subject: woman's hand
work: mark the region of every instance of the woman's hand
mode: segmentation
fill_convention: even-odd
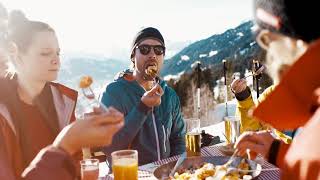
[[[97,114],[89,116],[83,120],[78,120],[67,126],[61,131],[55,140],[53,144],[54,146],[59,147],[63,149],[72,155],[76,152],[80,151],[84,147],[95,147],[109,145],[113,142],[112,141],[113,135],[117,133],[124,125],[124,117],[122,113],[111,107],[112,108],[108,108],[108,111],[102,114],[97,115]]]

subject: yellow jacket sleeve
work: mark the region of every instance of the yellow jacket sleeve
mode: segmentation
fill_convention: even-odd
[[[239,116],[240,118],[240,122],[241,126],[240,127],[240,131],[241,133],[245,131],[256,131],[262,128],[261,124],[256,120],[254,118],[250,117],[248,113],[252,109],[256,106],[252,98],[252,96],[251,96],[246,99],[242,101],[238,101],[237,106],[236,112],[236,116]]]
[[[236,112],[236,116],[240,116],[240,125],[241,123],[240,131],[241,133],[247,131],[255,131],[263,129],[269,129],[273,128],[266,124],[260,122],[251,116],[249,114],[252,109],[256,107],[260,102],[264,101],[269,94],[274,90],[275,86],[270,86],[261,94],[259,98],[257,103],[254,102],[254,101],[251,95],[249,97],[242,101],[238,101],[237,106]],[[278,139],[282,140],[285,144],[290,144],[292,140],[292,138],[286,135],[280,131],[274,129],[274,135],[276,135]]]

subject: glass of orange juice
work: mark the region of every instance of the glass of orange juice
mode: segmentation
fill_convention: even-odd
[[[111,152],[112,160],[112,167],[114,178],[116,180],[138,180],[138,152],[135,150],[120,150],[112,153]]]

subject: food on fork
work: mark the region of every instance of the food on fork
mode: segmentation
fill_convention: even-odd
[[[81,77],[79,85],[80,88],[88,88],[93,82],[93,81],[92,77],[88,76],[84,76],[82,77]]]
[[[147,66],[146,70],[145,71],[146,74],[152,77],[155,77],[157,75],[158,69],[157,65],[155,64]]]

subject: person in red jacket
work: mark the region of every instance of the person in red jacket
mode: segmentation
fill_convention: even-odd
[[[3,40],[6,48],[6,52],[15,69],[14,76],[10,77],[0,77],[0,165],[0,179],[19,179],[23,171],[31,162],[39,152],[40,150],[53,143],[60,131],[75,120],[74,112],[77,99],[77,92],[61,84],[52,82],[57,79],[57,75],[60,68],[59,45],[55,32],[48,24],[41,22],[28,20],[20,11],[13,11],[10,15],[8,23],[8,33]],[[70,155],[75,153],[67,147],[75,145],[68,140],[69,144],[63,147]],[[110,130],[111,138],[115,130]],[[53,159],[51,163],[54,164],[58,159]],[[111,125],[109,128],[119,129]],[[102,125],[101,129],[107,130]],[[75,165],[80,163],[75,161]],[[82,144],[86,145],[87,141]],[[97,126],[96,130],[100,130]]]
[[[15,69],[14,76],[0,79],[0,125],[1,123],[0,135],[2,143],[1,147],[2,159],[15,177],[19,177],[23,171],[42,148],[52,144],[61,129],[75,120],[74,111],[77,98],[77,92],[69,88],[58,83],[51,82],[56,80],[58,72],[60,68],[60,50],[58,41],[54,31],[48,24],[41,22],[28,20],[21,11],[12,11],[9,17],[6,39],[6,48],[9,58]]]
[[[272,77],[276,79],[279,74],[283,74],[280,83],[265,101],[260,104],[254,112],[253,115],[263,122],[271,124],[274,127],[281,130],[286,129],[294,129],[303,125],[303,130],[296,137],[290,146],[283,144],[272,136],[272,132],[268,131],[252,132],[245,133],[241,136],[236,144],[236,148],[243,154],[248,149],[255,153],[259,153],[273,161],[281,168],[283,179],[320,179],[320,143],[316,140],[320,135],[319,127],[320,125],[319,93],[320,81],[319,71],[320,61],[320,29],[313,19],[315,18],[316,6],[315,2],[308,2],[302,3],[297,1],[285,0],[254,0],[255,19],[259,28],[257,36],[257,41],[260,46],[267,51],[267,65]]]
[[[74,122],[63,129],[52,144],[42,149],[35,158],[24,171],[20,177],[15,177],[6,167],[5,157],[0,159],[0,179],[13,180],[17,179],[36,180],[49,179],[72,180],[76,178],[76,168],[72,157],[76,152],[80,151],[82,147],[97,147],[111,144],[113,135],[123,126],[124,115],[113,108],[109,108],[109,112],[102,114],[93,116],[88,119]],[[0,155],[4,155],[1,152]]]

